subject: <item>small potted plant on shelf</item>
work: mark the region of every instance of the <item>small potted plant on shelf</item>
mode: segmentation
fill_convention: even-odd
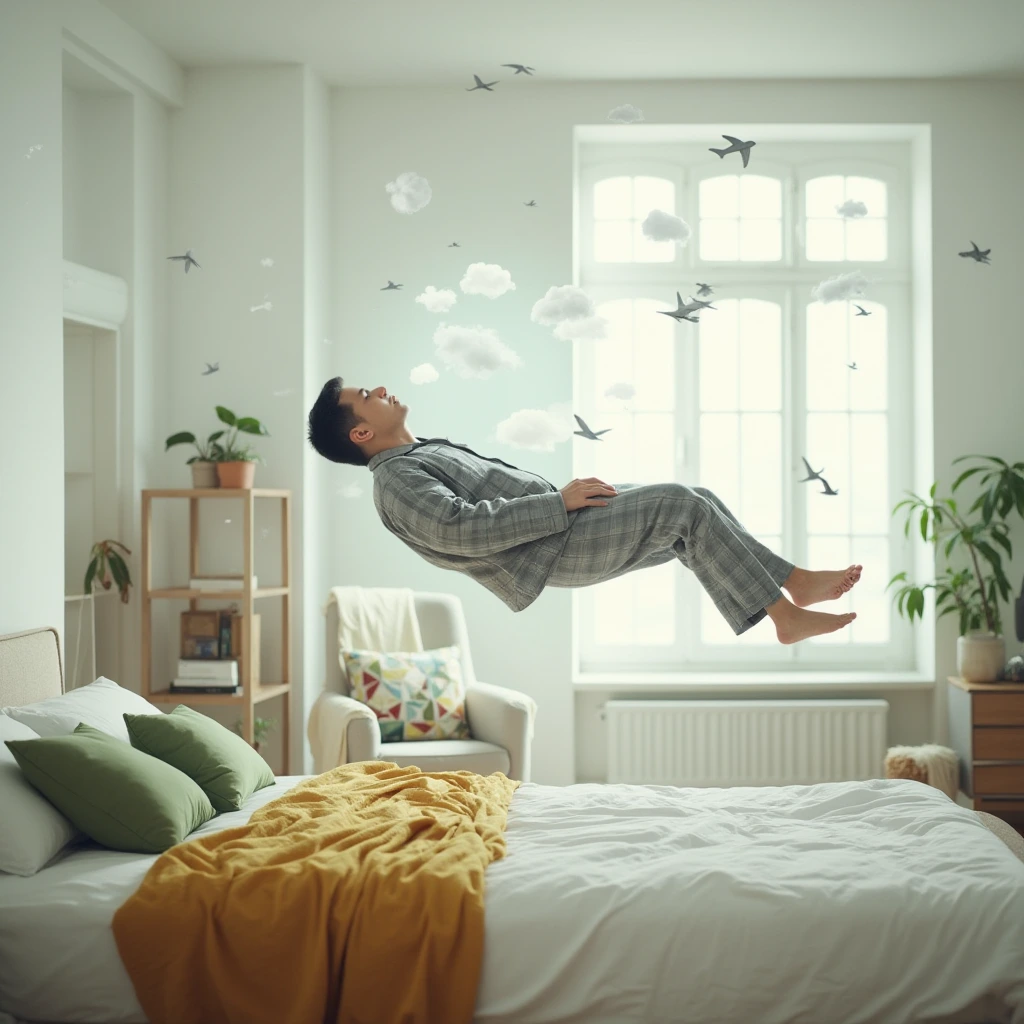
[[[966,512],[960,510],[954,498],[934,499],[938,483],[933,483],[927,500],[913,493],[894,507],[893,514],[906,505],[905,535],[909,535],[911,522],[920,511],[919,527],[922,538],[937,545],[944,538],[943,554],[948,563],[957,550],[969,564],[959,567],[948,565],[935,582],[920,586],[907,582],[907,572],[897,573],[885,588],[902,582],[894,597],[898,612],[912,622],[915,613],[922,619],[926,589],[935,589],[938,618],[954,612],[958,615],[957,669],[962,678],[971,682],[993,682],[1001,677],[1006,650],[998,600],[1008,601],[1012,593],[997,546],[1005,552],[1008,561],[1013,556],[1006,516],[1015,509],[1024,518],[1024,462],[1010,464],[996,457],[971,455],[954,459],[954,464],[968,458],[984,459],[989,463],[967,469],[954,482],[951,489],[954,493],[967,478],[983,472],[980,482],[988,485]]]
[[[259,753],[261,744],[276,724],[276,720],[257,717],[253,721],[253,748]],[[236,730],[239,735],[243,735],[243,724],[240,719],[236,724]]]
[[[109,590],[113,583],[117,585],[122,603],[128,603],[130,590],[132,583],[128,566],[121,554],[114,549],[118,548],[128,556],[132,552],[119,542],[110,539],[95,543],[90,551],[90,559],[85,576],[84,591],[87,595],[93,593],[94,584],[99,583],[105,590]]]
[[[190,465],[194,488],[218,488],[218,478],[214,445],[224,434],[225,430],[219,430],[210,434],[205,442],[199,441],[193,433],[185,431],[171,435],[165,442],[165,452],[173,446],[185,443],[194,444],[197,454],[188,459],[186,464]]]
[[[222,406],[216,406],[217,417],[229,427],[222,438],[214,442],[212,449],[215,458],[218,477],[221,488],[250,489],[254,484],[255,462],[263,462],[262,458],[249,446],[240,442],[239,433],[269,437],[269,431],[260,421],[252,417],[238,417],[230,410]]]

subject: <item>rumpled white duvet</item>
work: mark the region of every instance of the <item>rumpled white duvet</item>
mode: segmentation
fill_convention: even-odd
[[[862,1022],[1024,1022],[1024,864],[969,811],[935,790],[907,779],[775,788],[697,789],[621,785],[523,786],[514,795],[508,822],[506,857],[487,868],[485,955],[476,1013],[477,1024],[720,1022],[743,1024]],[[112,913],[135,888],[154,858],[81,849],[31,878],[0,877],[0,1008],[20,1020],[130,1024],[145,1021],[109,933]],[[216,818],[200,831],[233,826],[299,780],[292,777],[254,795],[243,810]]]

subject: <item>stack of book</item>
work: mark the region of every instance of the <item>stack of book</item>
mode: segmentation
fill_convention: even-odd
[[[199,659],[179,659],[177,674],[171,683],[170,689],[172,693],[207,694],[240,694],[242,690],[238,677],[238,662],[234,659]]]

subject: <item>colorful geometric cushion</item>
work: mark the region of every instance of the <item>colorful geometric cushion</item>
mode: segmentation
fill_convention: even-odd
[[[455,645],[428,651],[389,653],[364,650],[342,650],[345,668],[351,684],[351,697],[371,707],[378,719],[382,742],[441,739],[465,739],[470,737],[465,710],[466,691],[462,676],[459,648]]]

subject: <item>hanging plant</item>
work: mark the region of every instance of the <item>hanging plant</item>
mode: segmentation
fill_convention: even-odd
[[[100,583],[105,590],[109,590],[113,584],[117,585],[122,603],[128,603],[130,590],[132,583],[128,566],[121,554],[114,549],[118,548],[128,556],[132,553],[122,544],[114,540],[105,540],[95,543],[90,552],[90,561],[85,575],[84,590],[85,594],[91,594],[95,583]]]

